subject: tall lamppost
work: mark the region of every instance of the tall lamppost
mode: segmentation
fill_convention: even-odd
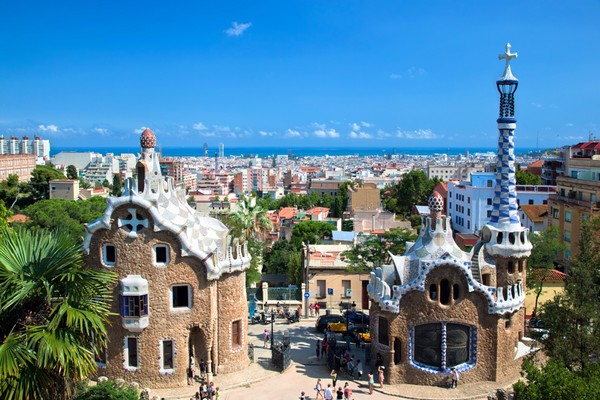
[[[273,349],[274,339],[274,332],[273,327],[274,329],[275,311],[273,310],[271,310],[271,332],[270,343],[271,349]]]

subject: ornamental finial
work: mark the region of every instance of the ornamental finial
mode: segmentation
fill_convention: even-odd
[[[499,60],[505,59],[505,69],[503,74],[500,80],[517,80],[517,78],[512,74],[510,66],[510,62],[514,57],[515,59],[518,57],[518,53],[511,53],[511,47],[510,43],[506,43],[506,48],[504,53],[498,56]]]

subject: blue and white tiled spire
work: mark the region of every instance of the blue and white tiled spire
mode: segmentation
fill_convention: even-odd
[[[493,205],[490,221],[487,225],[487,231],[493,233],[491,240],[485,247],[493,254],[518,257],[527,256],[532,247],[527,237],[527,230],[521,226],[518,211],[515,171],[514,140],[514,134],[516,127],[516,119],[514,113],[514,95],[518,86],[518,80],[512,73],[510,66],[510,60],[517,58],[517,53],[511,53],[511,46],[507,43],[505,52],[498,57],[506,62],[503,75],[496,82],[497,88],[500,94],[500,100],[499,117],[497,121],[499,132],[495,190]]]

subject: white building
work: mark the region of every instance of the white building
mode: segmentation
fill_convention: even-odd
[[[50,141],[42,139],[41,137],[35,136],[33,140],[27,136],[23,136],[22,140],[12,135],[8,141],[4,136],[0,136],[0,154],[34,154],[37,158],[48,159],[50,154]]]
[[[453,230],[460,233],[477,233],[488,221],[492,213],[495,184],[495,173],[472,173],[470,182],[448,182],[448,216],[451,218]],[[550,186],[516,185],[517,201],[518,205],[531,204],[536,204],[536,205],[547,204],[549,195],[556,192],[556,186]]]

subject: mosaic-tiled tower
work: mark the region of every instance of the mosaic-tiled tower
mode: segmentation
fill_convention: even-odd
[[[510,60],[517,58],[517,53],[511,53],[511,46],[507,43],[506,51],[498,57],[506,62],[503,75],[496,82],[500,97],[499,117],[497,121],[499,132],[495,190],[492,213],[490,221],[482,230],[482,239],[487,242],[485,246],[488,253],[494,257],[498,257],[497,270],[497,283],[500,287],[513,282],[509,282],[515,271],[523,272],[525,259],[529,256],[532,246],[528,239],[528,230],[521,226],[518,211],[515,171],[514,134],[516,127],[514,96],[518,86],[518,79],[511,73]]]

